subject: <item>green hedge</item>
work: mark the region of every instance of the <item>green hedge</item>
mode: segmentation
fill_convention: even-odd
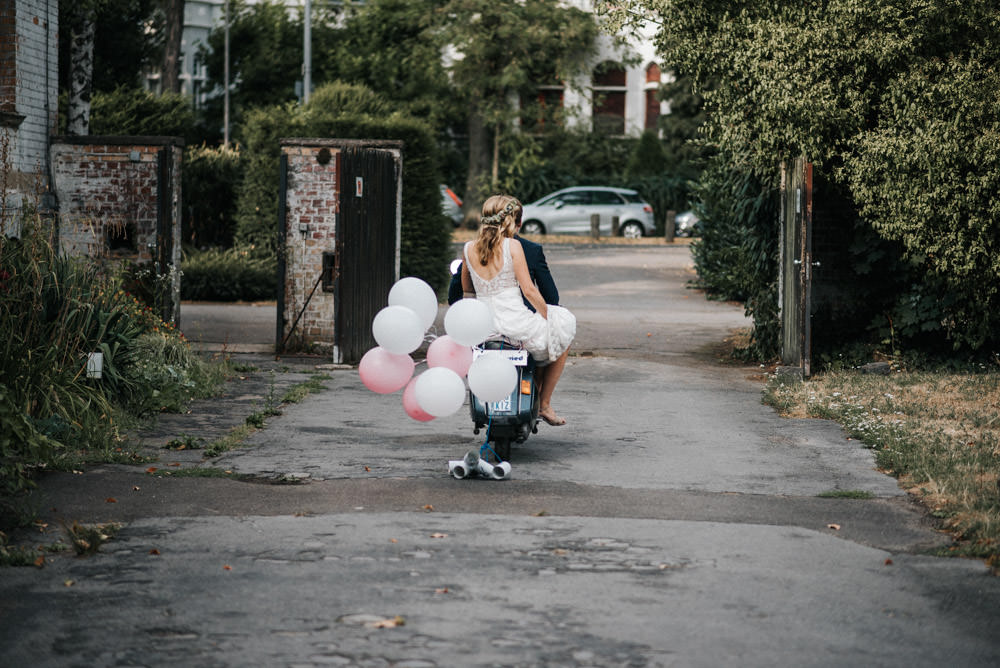
[[[182,258],[182,280],[181,284],[182,298],[186,300],[217,301],[239,301],[272,300],[277,298],[277,265],[274,257],[252,256],[247,250],[233,249],[209,248],[204,250],[186,250]]]

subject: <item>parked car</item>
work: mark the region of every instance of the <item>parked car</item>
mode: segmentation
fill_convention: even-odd
[[[689,210],[680,213],[675,216],[675,237],[701,237],[701,221],[693,211]]]
[[[442,213],[451,220],[456,227],[462,224],[464,218],[464,214],[462,210],[462,201],[447,185],[440,185]]]
[[[633,239],[656,233],[652,206],[641,198],[637,191],[621,188],[594,186],[581,186],[561,189],[524,206],[522,218],[523,223],[521,233],[526,234],[589,234],[591,230],[591,215],[600,215],[599,228],[601,235],[611,235],[612,217],[617,216],[619,220],[619,235]]]

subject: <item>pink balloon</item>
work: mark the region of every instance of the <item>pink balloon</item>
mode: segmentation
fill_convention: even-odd
[[[416,377],[409,382],[404,391],[402,401],[404,409],[408,416],[418,421],[424,422],[433,420],[435,416],[428,414],[420,407],[416,397],[414,389],[416,381]]]
[[[442,367],[449,368],[460,376],[466,375],[473,361],[472,347],[462,345],[446,334],[435,339],[428,348],[426,355],[427,362],[429,367]]]
[[[392,393],[404,387],[413,375],[415,364],[413,360],[409,355],[392,353],[379,346],[371,349],[362,357],[358,368],[361,379],[365,386],[376,393],[385,394]]]

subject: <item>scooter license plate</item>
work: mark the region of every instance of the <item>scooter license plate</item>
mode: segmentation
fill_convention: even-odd
[[[504,399],[499,401],[490,403],[490,409],[492,413],[511,413],[511,399],[509,396]]]

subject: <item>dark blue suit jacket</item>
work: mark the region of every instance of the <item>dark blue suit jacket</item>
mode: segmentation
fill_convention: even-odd
[[[542,245],[515,235],[515,239],[519,240],[523,249],[530,276],[538,288],[544,300],[547,304],[559,305],[559,294],[546,262]],[[461,279],[461,267],[453,277],[449,286],[448,301],[449,305],[463,298],[463,291]],[[534,312],[534,309],[525,298],[524,303]]]

